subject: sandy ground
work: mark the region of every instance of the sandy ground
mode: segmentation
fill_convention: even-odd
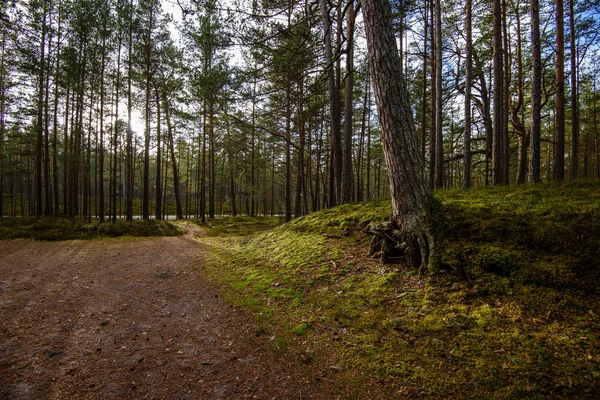
[[[273,352],[271,338],[261,332],[250,316],[232,307],[220,298],[217,290],[202,274],[202,248],[190,234],[180,237],[136,239],[130,238],[56,242],[39,242],[23,240],[0,241],[0,399],[288,399],[333,398],[326,389],[305,378],[297,361]]]

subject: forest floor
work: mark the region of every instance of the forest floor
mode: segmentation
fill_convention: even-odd
[[[336,398],[331,379],[307,378],[307,367],[273,351],[274,337],[264,333],[246,312],[230,305],[220,297],[218,289],[203,274],[203,246],[193,238],[201,228],[191,227],[185,236],[153,238],[118,238],[48,242],[24,240],[0,241],[0,399],[127,399],[131,398],[156,399],[277,399]]]

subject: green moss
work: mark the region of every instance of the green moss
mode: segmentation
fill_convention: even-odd
[[[502,399],[537,398],[593,398],[600,390],[600,297],[600,184],[579,182],[573,184],[486,188],[436,193],[439,202],[432,212],[441,272],[422,278],[402,264],[383,266],[366,255],[369,238],[363,231],[370,222],[388,220],[391,210],[389,202],[347,205],[311,214],[275,228],[241,239],[228,236],[202,238],[209,259],[215,259],[208,272],[224,285],[229,300],[255,311],[260,322],[274,331],[273,350],[284,354],[300,351],[304,343],[311,343],[315,355],[311,363],[317,370],[328,370],[331,365],[343,367],[335,379],[356,397],[377,392],[379,398],[485,398]]]
[[[312,329],[312,325],[309,322],[303,321],[302,322],[294,327],[293,332],[294,333],[297,335],[304,335],[307,330]]]

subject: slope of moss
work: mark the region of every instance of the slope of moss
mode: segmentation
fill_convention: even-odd
[[[388,219],[390,212],[390,202],[348,205],[315,213],[251,237],[208,237],[201,240],[213,249],[211,275],[223,284],[232,303],[253,309],[265,332],[272,336],[273,350],[294,356],[312,379],[331,379],[346,398],[480,398],[501,399],[530,398],[596,398],[600,392],[600,300],[599,296],[600,186],[594,183],[576,183],[563,186],[557,185],[493,188],[438,193],[444,212],[444,219],[436,222],[441,272],[421,279],[403,264],[384,265],[366,255],[369,239],[363,231],[368,222]]]

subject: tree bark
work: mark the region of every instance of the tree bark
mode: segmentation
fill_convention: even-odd
[[[503,163],[503,142],[504,120],[504,101],[503,97],[504,87],[504,74],[502,48],[502,42],[503,38],[502,31],[502,13],[501,0],[494,0],[493,5],[493,78],[494,82],[493,95],[494,102],[493,107],[493,155],[492,159],[493,169],[493,178],[494,184],[502,184],[504,180],[503,175],[504,168]]]
[[[7,84],[6,59],[6,32],[3,31],[2,36],[0,66],[0,222],[2,221],[4,214],[4,140],[6,123],[5,119],[6,97],[7,90],[6,89]]]
[[[117,158],[119,139],[119,104],[120,96],[119,96],[121,72],[121,53],[122,37],[120,29],[118,35],[119,35],[117,47],[117,61],[115,85],[115,93],[114,97],[115,105],[115,118],[113,130],[113,159],[111,205],[112,223],[116,223],[117,215]],[[119,17],[119,23],[121,22]]]
[[[53,175],[54,209],[54,213],[57,217],[60,213],[59,179],[58,158],[58,115],[59,93],[58,79],[55,85],[54,96],[53,132]],[[62,14],[59,6],[58,17],[56,57],[56,72],[60,71],[61,50],[62,32]]]
[[[154,16],[154,9],[149,9],[149,20],[147,29],[144,39],[145,72],[144,70],[145,80],[145,121],[144,144],[143,186],[142,213],[143,220],[149,219],[150,195],[149,169],[150,159],[150,144],[151,134],[150,130],[151,108],[151,91],[152,69],[152,35]],[[157,147],[158,154],[160,157],[160,146]],[[155,189],[160,193],[160,185]]]
[[[353,97],[354,75],[354,27],[355,23],[354,0],[350,0],[346,15],[347,26],[346,33],[347,42],[346,51],[346,74],[345,78],[344,125],[343,159],[342,182],[342,194],[341,203],[348,203],[352,201],[353,183],[352,154],[353,124]]]
[[[387,0],[368,0],[363,3],[364,18],[369,60],[377,106],[382,132],[382,140],[386,161],[392,200],[392,222],[398,227],[400,240],[404,241],[407,247],[406,256],[409,264],[419,266],[421,271],[424,267],[432,264],[434,243],[430,230],[430,209],[434,201],[423,175],[423,164],[408,98],[400,65],[392,23],[391,8]]]
[[[565,138],[565,100],[564,77],[564,5],[563,0],[556,0],[556,93],[555,97],[556,101],[556,148],[554,160],[554,179],[558,181],[564,181]]]
[[[160,95],[158,89],[155,85],[156,107],[157,111],[156,134],[157,139],[156,156],[156,174],[155,185],[156,189],[155,204],[155,219],[159,220],[162,219],[162,182],[161,178],[162,172],[162,167],[161,134],[161,102]],[[168,160],[168,153],[166,158]],[[165,184],[166,182],[166,176],[165,178]]]
[[[100,114],[99,118],[100,130],[99,153],[99,215],[100,223],[104,223],[105,221],[104,176],[104,100],[104,81],[106,58],[106,33],[103,32],[103,40],[102,44],[100,88]],[[103,30],[107,29],[104,25]]]
[[[465,88],[465,113],[464,122],[465,126],[464,131],[464,157],[463,180],[463,188],[468,190],[471,186],[471,118],[472,72],[472,19],[471,14],[472,4],[471,0],[466,0],[465,11],[466,50],[466,65]]]
[[[502,0],[502,14],[503,48],[503,67],[504,71],[503,92],[502,96],[503,104],[503,118],[501,142],[502,142],[501,148],[502,184],[507,185],[509,184],[509,166],[510,154],[509,131],[509,119],[510,97],[511,68],[510,61],[510,44],[508,38],[507,9],[506,0]]]
[[[35,190],[36,195],[35,199],[36,209],[36,216],[39,217],[43,215],[43,207],[42,203],[43,197],[43,182],[42,173],[43,151],[44,134],[43,115],[44,106],[45,66],[46,34],[47,0],[44,0],[42,14],[42,29],[40,41],[40,50],[39,81],[38,85],[37,124],[36,128],[37,134],[36,157]]]
[[[215,205],[216,183],[215,154],[216,150],[215,145],[215,119],[214,98],[214,94],[210,93],[209,113],[209,170],[210,171],[209,178],[209,218],[214,219],[215,215]]]
[[[436,27],[435,18],[435,0],[430,0],[430,19],[431,55],[431,78],[430,121],[430,147],[429,170],[429,187],[433,189],[435,186],[436,158],[437,151],[436,148],[436,126],[437,90],[437,77],[436,68],[437,70],[436,54],[435,25]]]
[[[531,101],[532,105],[531,116],[531,132],[530,163],[528,180],[533,183],[537,183],[541,181],[541,150],[540,146],[541,130],[541,76],[542,72],[541,53],[539,5],[539,0],[530,0],[531,14],[531,31],[532,53],[532,78]]]
[[[570,179],[574,180],[578,178],[579,158],[579,107],[578,103],[577,56],[575,22],[575,13],[574,6],[575,0],[569,0],[570,11],[569,15],[570,29],[570,43],[571,85],[572,140],[572,143],[570,173]]]
[[[339,88],[336,82],[336,78],[334,70],[334,61],[331,37],[331,25],[329,9],[327,0],[319,0],[320,7],[323,24],[326,68],[328,77],[328,88],[330,108],[332,156],[331,160],[333,180],[330,185],[334,190],[329,193],[330,199],[329,203],[331,207],[336,204],[340,194],[342,175],[342,155],[341,132],[341,102]]]
[[[517,31],[516,30],[517,38],[517,104],[509,104],[510,116],[510,122],[518,138],[519,149],[518,158],[516,182],[521,185],[526,182],[527,177],[528,159],[527,161],[529,142],[529,133],[525,126],[521,112],[524,102],[524,82],[522,50],[521,27],[520,13],[519,4],[513,4],[516,19]]]
[[[129,32],[128,51],[128,75],[127,79],[128,85],[128,92],[127,111],[128,117],[127,134],[126,157],[126,189],[125,193],[126,201],[126,217],[127,221],[132,221],[133,217],[133,190],[134,186],[133,161],[133,135],[131,122],[132,102],[132,90],[131,86],[133,77],[132,76],[132,57],[133,35],[133,0],[130,0],[129,18],[128,25]]]
[[[170,117],[170,109],[168,101],[164,95],[163,97],[163,106],[167,127],[167,131],[169,147],[169,151],[171,156],[171,162],[173,177],[174,194],[176,206],[176,215],[177,219],[183,219],[183,212],[180,193],[179,171],[174,149],[174,140],[173,129]]]
[[[443,91],[442,68],[442,27],[441,4],[441,0],[436,0],[435,8],[436,28],[436,44],[435,48],[436,56],[435,58],[436,62],[436,91],[435,95],[436,101],[436,111],[435,116],[436,120],[435,139],[435,148],[436,152],[435,159],[435,175],[434,188],[439,189],[443,188],[443,156],[444,152],[443,145],[443,115],[442,102],[443,96],[442,89]]]

